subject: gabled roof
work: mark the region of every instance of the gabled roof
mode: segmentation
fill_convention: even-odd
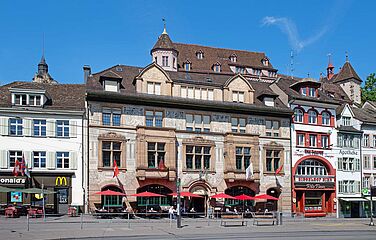
[[[355,107],[351,107],[352,110],[354,114],[354,117],[359,120],[365,123],[367,123],[376,124],[376,118],[375,114],[373,114],[369,112],[364,109],[357,108]]]
[[[101,77],[105,78],[109,78],[120,79],[123,78],[118,74],[111,70],[110,71],[106,71],[105,73],[101,75]]]
[[[332,78],[333,82],[335,83],[343,81],[350,79],[355,79],[361,82],[362,82],[361,78],[358,75],[350,63],[351,62],[345,62],[345,63],[338,74]]]

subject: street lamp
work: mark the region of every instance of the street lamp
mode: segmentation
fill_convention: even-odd
[[[181,208],[180,189],[181,181],[179,171],[179,159],[178,155],[179,149],[179,144],[176,138],[176,184],[177,202],[177,228],[181,228]]]

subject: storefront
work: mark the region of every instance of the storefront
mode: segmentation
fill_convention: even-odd
[[[17,191],[5,193],[0,193],[0,204],[5,205],[14,204],[19,205],[43,206],[43,197],[45,203],[46,213],[59,213],[63,214],[68,212],[68,208],[72,198],[72,192],[71,181],[72,175],[70,174],[49,175],[44,175],[35,173],[29,178],[22,176],[15,177],[10,175],[8,176],[0,176],[0,186],[21,190]],[[46,194],[43,196],[40,194],[29,194],[21,192],[22,189],[29,188],[42,188],[56,192],[53,194]]]
[[[293,212],[298,215],[302,215],[306,217],[322,217],[331,215],[336,212],[337,204],[335,185],[335,171],[331,164],[325,158],[314,156],[307,156],[299,160],[293,168],[294,175],[293,180]]]

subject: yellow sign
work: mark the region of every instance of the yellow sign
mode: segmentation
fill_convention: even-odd
[[[62,177],[58,176],[60,177],[56,177],[55,184],[55,186],[67,186],[67,181],[66,177]]]

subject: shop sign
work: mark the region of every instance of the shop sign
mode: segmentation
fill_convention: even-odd
[[[306,154],[315,155],[319,155],[323,156],[324,155],[324,151],[320,150],[312,150],[306,149],[305,152]]]
[[[26,177],[21,177],[5,176],[1,176],[0,179],[0,185],[24,185],[26,182]]]
[[[341,150],[338,152],[342,155],[358,155],[358,152],[354,150]]]
[[[310,177],[304,176],[295,176],[295,182],[304,182],[315,183],[330,182],[334,182],[334,176],[314,176]]]
[[[11,192],[11,202],[13,203],[17,203],[22,202],[22,192]]]
[[[67,186],[67,181],[66,177],[62,177],[58,176],[60,177],[56,177],[55,182],[55,186]]]

